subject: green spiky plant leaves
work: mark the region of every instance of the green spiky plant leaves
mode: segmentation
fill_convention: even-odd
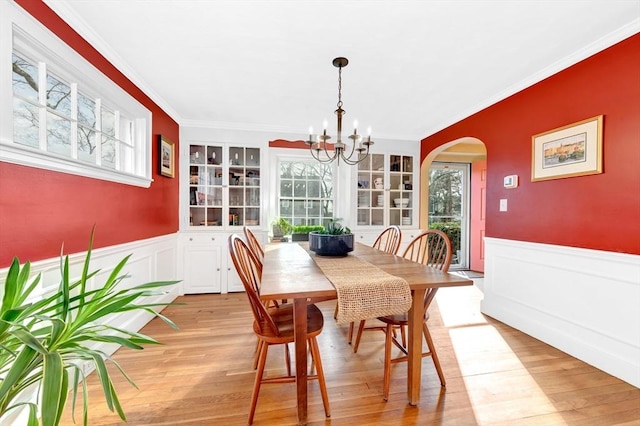
[[[352,234],[351,230],[347,227],[342,225],[341,222],[342,219],[336,218],[331,218],[323,230],[317,232],[318,234],[339,235],[343,235]]]
[[[121,419],[127,420],[107,368],[107,363],[112,363],[123,376],[135,387],[134,382],[109,355],[96,347],[104,342],[138,350],[143,349],[143,345],[158,344],[156,340],[143,334],[118,328],[104,320],[111,315],[142,310],[162,319],[173,328],[178,329],[173,322],[153,309],[169,303],[145,303],[143,298],[165,294],[178,281],[162,281],[147,283],[128,288],[119,284],[128,276],[122,272],[131,255],[121,260],[113,269],[102,286],[89,287],[90,282],[100,270],[89,271],[90,261],[95,229],[91,233],[89,248],[85,257],[80,278],[74,281],[69,275],[69,257],[61,255],[60,264],[61,279],[57,292],[47,297],[40,297],[40,275],[30,278],[30,262],[21,265],[15,257],[5,279],[0,310],[0,418],[10,411],[24,406],[28,407],[28,425],[50,426],[59,424],[68,396],[72,397],[72,414],[75,418],[76,399],[81,391],[83,425],[88,423],[87,389],[85,372],[87,364],[97,372],[109,410],[118,412]],[[24,401],[25,391],[38,391],[37,402]]]

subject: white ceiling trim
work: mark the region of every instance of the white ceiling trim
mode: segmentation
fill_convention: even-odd
[[[198,127],[217,129],[271,132],[289,135],[299,135],[290,138],[304,137],[299,128],[294,129],[283,126],[278,126],[260,123],[251,123],[193,120],[182,117],[159,93],[160,88],[154,88],[142,77],[79,15],[75,11],[66,0],[43,0],[45,3],[120,71],[181,126]],[[479,103],[464,109],[444,121],[424,130],[419,137],[424,138],[445,128],[538,82],[634,34],[640,32],[640,18],[636,18],[628,24],[610,33],[559,61],[536,72]],[[401,134],[396,133],[394,137],[378,133],[377,138],[415,141],[415,135],[407,136],[404,140]]]
[[[173,119],[180,124],[180,116],[163,97],[138,74],[134,71],[128,63],[99,35],[72,9],[66,1],[62,0],[42,0],[46,4],[93,47],[150,98]]]

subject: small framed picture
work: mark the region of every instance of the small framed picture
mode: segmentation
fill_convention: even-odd
[[[602,128],[603,116],[601,115],[532,136],[532,181],[538,181],[579,176],[602,173]]]
[[[159,137],[159,161],[160,171],[161,175],[172,178],[174,178],[175,174],[175,146],[173,142],[161,135]]]

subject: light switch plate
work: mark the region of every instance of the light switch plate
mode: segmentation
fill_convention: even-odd
[[[500,199],[500,204],[499,211],[504,212],[508,211],[507,210],[507,199]]]

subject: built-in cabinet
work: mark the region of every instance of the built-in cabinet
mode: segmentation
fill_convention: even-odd
[[[414,185],[416,178],[414,174],[414,157],[409,155],[377,154],[371,154],[358,164],[356,198],[357,226],[360,227],[397,225],[403,227],[410,227],[415,223],[417,211],[414,205],[415,197]]]
[[[370,154],[356,166],[357,170],[353,185],[355,196],[354,208],[356,221],[354,230],[359,241],[371,245],[375,239],[384,228],[391,225],[399,225],[403,232],[403,246],[407,244],[413,236],[418,235],[418,179],[417,154],[389,152],[391,153],[376,153]]]
[[[227,243],[229,235],[236,233],[242,235],[244,225],[251,227],[258,238],[266,242],[266,232],[261,232],[263,218],[262,205],[262,147],[208,142],[186,142],[182,157],[181,170],[181,192],[185,198],[181,208],[181,244],[183,256],[183,290],[185,294],[243,291],[243,286],[236,272],[228,251]]]
[[[188,180],[189,202],[189,227],[205,227],[224,228],[228,226],[259,226],[261,215],[261,169],[260,148],[255,148],[231,146],[230,147],[205,144],[189,144]]]

